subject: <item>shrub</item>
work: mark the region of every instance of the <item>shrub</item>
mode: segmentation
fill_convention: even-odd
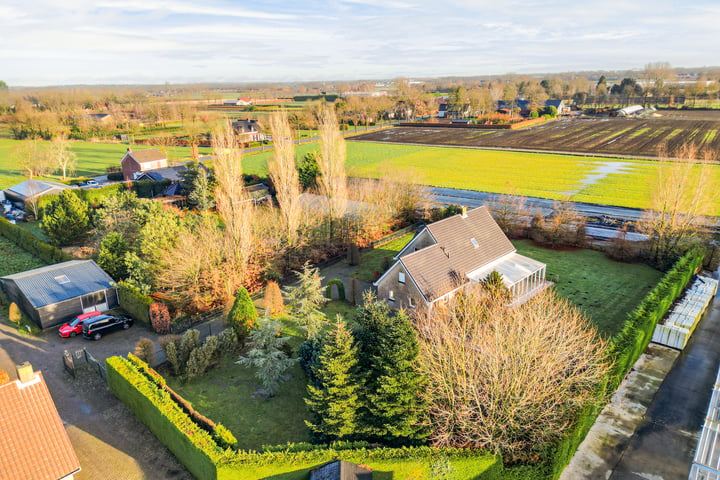
[[[218,353],[223,354],[229,352],[234,352],[238,345],[237,336],[232,328],[228,328],[220,332],[218,336]]]
[[[179,359],[178,352],[178,348],[175,343],[170,343],[166,345],[165,350],[166,358],[168,362],[172,366],[173,372],[175,376],[179,376],[181,372],[181,365]]]
[[[178,354],[180,369],[184,371],[188,361],[189,361],[192,351],[200,346],[200,339],[199,341],[200,332],[195,329],[189,329],[183,334],[181,341]]]
[[[9,382],[10,380],[10,378],[8,374],[5,370],[0,370],[0,385],[3,385]]]
[[[277,282],[273,281],[268,281],[265,288],[264,299],[265,308],[267,313],[272,316],[279,316],[285,313],[285,309],[284,302],[280,288]]]
[[[130,249],[128,244],[123,235],[117,232],[114,232],[109,234],[102,240],[97,260],[98,265],[110,275],[114,280],[121,280],[126,278],[128,274],[125,259],[125,255]]]
[[[88,212],[88,204],[77,196],[73,190],[64,190],[55,201],[51,202],[44,210],[43,217],[41,224],[41,230],[55,245],[67,245],[81,240],[86,237],[90,224]]]
[[[9,307],[9,320],[14,323],[17,324],[22,320],[22,313],[17,304],[13,302],[12,302]]]
[[[208,336],[202,346],[198,347],[191,352],[186,368],[186,378],[188,382],[204,374],[211,362],[218,348],[219,342],[217,336]]]
[[[258,316],[257,311],[247,290],[241,286],[237,292],[234,303],[227,317],[226,324],[234,329],[236,335],[239,341],[243,341],[251,331],[257,324],[257,320]]]
[[[120,306],[136,319],[146,324],[150,324],[150,319],[149,312],[150,306],[154,303],[152,298],[142,294],[139,289],[125,282],[118,282],[117,289]]]
[[[156,360],[155,346],[152,340],[145,338],[141,338],[136,344],[134,350],[134,354],[139,358],[148,364],[151,365],[155,364]]]
[[[9,300],[4,292],[0,288],[0,306],[3,306],[8,305]]]
[[[170,332],[170,315],[167,307],[164,303],[156,302],[149,306],[149,312],[150,322],[154,331],[161,334],[166,334]]]

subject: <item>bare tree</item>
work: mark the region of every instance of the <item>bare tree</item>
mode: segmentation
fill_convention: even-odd
[[[70,148],[70,143],[64,135],[59,135],[52,140],[50,151],[51,158],[57,166],[62,171],[62,179],[65,180],[68,173],[74,174],[77,157],[75,153]]]
[[[650,208],[644,212],[638,226],[641,232],[649,237],[649,255],[651,260],[661,268],[669,266],[686,249],[705,239],[708,233],[708,221],[705,216],[709,211],[716,187],[713,171],[714,154],[707,150],[699,152],[694,144],[685,144],[678,149],[675,159],[671,159],[666,152],[661,153],[661,160],[656,170],[657,174],[653,187]]]
[[[36,139],[29,139],[21,141],[18,146],[14,148],[12,155],[16,163],[20,165],[30,179],[36,176],[45,176],[51,169],[51,163],[47,143]]]
[[[345,141],[340,132],[334,110],[327,106],[321,108],[319,125],[320,135],[320,154],[317,159],[320,173],[319,182],[321,193],[327,197],[328,203],[330,222],[329,236],[332,237],[332,221],[341,219],[346,211],[347,201],[347,177],[345,169],[346,153]]]
[[[492,297],[477,284],[416,318],[421,346],[421,367],[429,380],[428,392],[431,407],[432,439],[435,445],[493,449],[508,461],[529,460],[545,447],[561,438],[572,426],[578,411],[597,401],[596,392],[607,370],[604,343],[579,310],[550,290],[544,292],[525,304],[512,308],[500,297]]]
[[[299,201],[301,191],[298,174],[295,163],[295,158],[293,134],[288,121],[287,112],[284,110],[270,117],[270,129],[275,148],[273,157],[268,163],[269,173],[274,185],[285,228],[285,239],[288,245],[295,245],[298,240],[298,233],[302,218],[302,211]]]
[[[491,207],[491,212],[495,220],[503,231],[512,238],[519,238],[521,231],[528,227],[531,206],[527,205],[526,197],[520,195],[518,190],[515,186],[510,186],[506,194],[497,195]]]
[[[242,173],[242,152],[238,144],[233,130],[229,122],[216,129],[211,139],[214,151],[214,167],[217,184],[215,194],[217,210],[224,224],[225,230],[225,243],[227,259],[236,269],[240,274],[241,282],[246,280],[245,272],[252,256],[254,248],[253,222],[254,208],[252,201],[245,189]],[[234,288],[227,292],[232,296]]]

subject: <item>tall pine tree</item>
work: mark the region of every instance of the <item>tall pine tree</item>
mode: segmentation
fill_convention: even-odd
[[[308,384],[308,396],[305,401],[313,415],[313,422],[306,421],[307,426],[324,441],[343,440],[358,433],[358,414],[361,386],[357,377],[357,351],[353,337],[339,314],[335,327],[328,333],[319,358],[319,366],[315,373],[321,387]]]
[[[424,379],[417,368],[419,347],[416,335],[406,311],[402,310],[393,315],[385,302],[381,302],[373,294],[369,293],[364,296],[364,303],[358,310],[358,320],[359,328],[357,332],[360,354],[360,371],[364,372],[362,408],[360,410],[360,420],[363,433],[370,439],[393,445],[405,445],[418,443],[429,434],[427,419],[427,405],[422,394],[425,383]]]

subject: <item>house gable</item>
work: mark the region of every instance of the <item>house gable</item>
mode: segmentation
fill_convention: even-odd
[[[416,234],[414,238],[397,254],[392,258],[398,259],[406,255],[417,251],[437,243],[426,226],[420,232]]]
[[[420,305],[426,305],[428,302],[410,274],[402,262],[402,260],[397,260],[374,284],[377,288],[377,292],[378,298],[390,302],[393,308],[414,308]]]

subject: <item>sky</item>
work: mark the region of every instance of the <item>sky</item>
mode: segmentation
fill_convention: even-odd
[[[666,61],[674,66],[695,67],[720,65],[720,0],[635,0],[569,1],[512,0],[302,0],[298,1],[164,0],[1,0],[0,5],[0,78],[12,87],[83,84],[139,84],[381,79],[400,77],[427,77],[638,69],[649,62]]]

